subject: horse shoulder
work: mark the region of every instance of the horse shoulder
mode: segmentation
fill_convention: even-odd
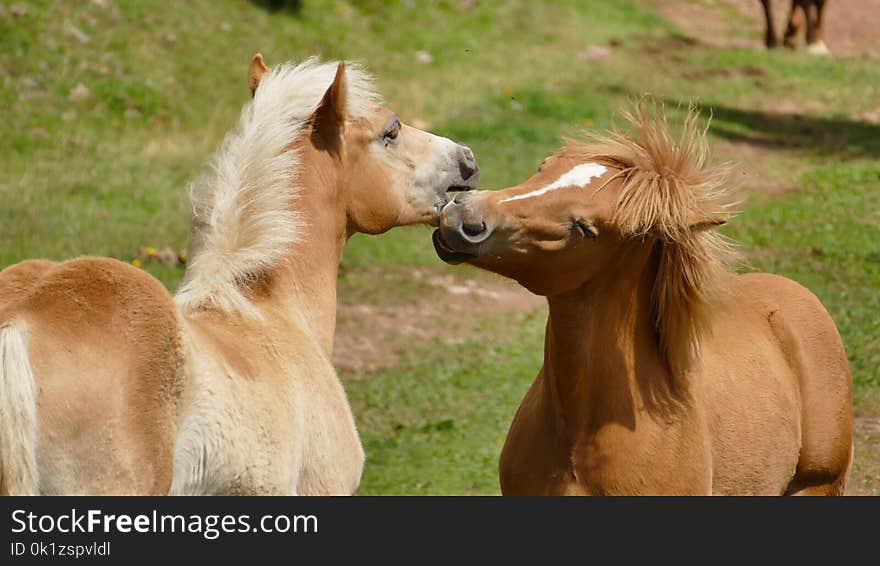
[[[750,273],[736,277],[735,287],[741,302],[748,302],[757,307],[765,318],[769,327],[788,357],[793,360],[806,355],[808,351],[828,355],[839,362],[845,358],[841,339],[834,323],[827,311],[820,301],[809,289],[790,279],[777,275],[765,273]]]
[[[836,325],[819,299],[805,287],[787,278],[766,274],[754,274],[745,281],[756,293],[763,293],[772,299],[773,310],[768,313],[768,321],[797,379],[800,398],[805,452],[826,452],[821,459],[826,462],[825,468],[841,468],[848,460],[851,447],[852,379],[844,345]],[[810,458],[813,454],[802,454],[802,461]]]
[[[316,341],[302,325],[270,319],[250,322],[214,312],[206,312],[184,318],[191,361],[181,411],[181,425],[176,449],[173,493],[229,493],[350,494],[357,488],[363,463],[363,453],[346,396],[331,364]]]
[[[172,494],[248,494],[289,493],[296,476],[287,477],[300,449],[295,441],[285,446],[280,439],[285,433],[294,438],[302,423],[297,422],[294,392],[279,379],[280,368],[269,353],[275,349],[278,337],[267,331],[259,322],[209,309],[184,312],[182,317],[187,360],[184,389],[178,413],[178,428],[174,459],[174,477],[171,489]]]
[[[359,485],[365,457],[350,405],[341,382],[334,368],[316,342],[302,345],[311,352],[305,359],[311,360],[298,367],[295,373],[301,397],[299,405],[304,413],[305,423],[301,473],[297,491],[304,495],[349,495],[354,493]]]
[[[788,278],[764,273],[750,273],[733,277],[730,304],[720,310],[709,346],[703,354],[704,375],[700,381],[709,412],[714,416],[711,422],[720,423],[712,432],[717,454],[723,454],[726,461],[716,461],[716,486],[731,485],[738,493],[752,479],[769,492],[785,488],[797,466],[801,466],[810,445],[823,454],[823,463],[832,460],[846,462],[849,455],[850,376],[843,347],[833,322],[818,299],[806,288]],[[750,463],[763,460],[764,465],[749,471]],[[776,477],[775,485],[765,484],[772,476]],[[841,466],[822,464],[827,469]]]

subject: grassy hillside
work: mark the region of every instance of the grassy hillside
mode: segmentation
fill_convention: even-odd
[[[234,0],[171,2],[120,0],[61,2],[43,0],[0,5],[0,236],[0,267],[34,256],[61,258],[81,254],[101,254],[131,260],[140,246],[184,248],[189,227],[185,183],[195,176],[247,100],[246,71],[251,54],[260,50],[270,64],[311,55],[361,60],[374,72],[389,104],[405,118],[471,145],[481,163],[485,187],[501,187],[526,178],[566,133],[611,125],[614,111],[629,99],[648,92],[666,102],[671,115],[679,115],[678,103],[698,100],[714,118],[710,135],[717,158],[741,162],[745,205],[725,231],[741,243],[749,268],[773,271],[799,280],[818,295],[838,323],[850,356],[860,413],[877,414],[880,380],[880,125],[863,119],[880,101],[880,64],[868,59],[814,59],[798,53],[712,47],[697,42],[653,12],[645,1],[607,0],[583,2],[306,0],[276,11],[269,2]],[[497,456],[513,412],[540,365],[544,312],[499,313],[460,322],[470,330],[452,347],[439,340],[409,340],[397,364],[347,384],[368,456],[361,493],[497,493]],[[442,275],[469,276],[467,269],[445,267],[435,257],[425,229],[405,229],[376,238],[354,237],[346,250],[340,299],[379,306],[395,304],[393,296],[419,298],[423,287],[410,276],[414,266]],[[178,284],[180,268],[146,267],[172,289]],[[388,280],[393,293],[374,283],[378,273]]]

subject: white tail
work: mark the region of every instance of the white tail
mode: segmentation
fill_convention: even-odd
[[[36,404],[34,379],[23,334],[17,327],[8,325],[0,325],[0,495],[33,495],[38,493],[38,473],[36,465]]]

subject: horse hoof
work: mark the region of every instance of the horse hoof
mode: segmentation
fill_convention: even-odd
[[[806,46],[806,52],[811,55],[815,55],[824,56],[830,55],[830,51],[823,41],[820,41]]]

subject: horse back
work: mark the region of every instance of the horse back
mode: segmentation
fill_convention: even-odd
[[[36,391],[39,484],[41,492],[80,493],[165,493],[171,481],[177,400],[183,378],[184,356],[178,315],[171,297],[159,281],[133,266],[108,258],[84,257],[57,263],[40,260],[25,261],[0,272],[0,322],[23,330]]]

